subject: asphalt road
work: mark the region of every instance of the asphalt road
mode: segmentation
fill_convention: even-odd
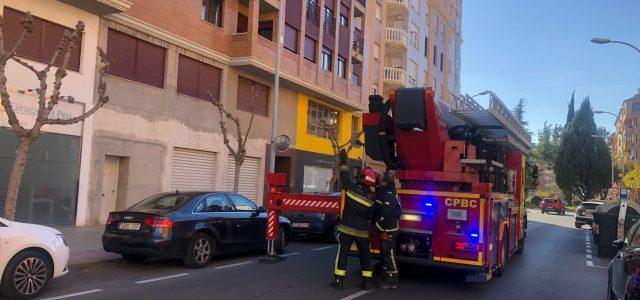
[[[77,299],[280,299],[409,299],[413,298],[450,299],[605,299],[607,280],[607,258],[589,257],[587,249],[592,248],[588,226],[581,230],[573,227],[573,215],[542,215],[537,211],[530,211],[527,243],[524,254],[513,256],[503,277],[495,277],[490,282],[479,284],[466,284],[461,273],[404,264],[400,264],[400,288],[396,290],[375,290],[368,292],[358,290],[359,276],[356,258],[350,261],[348,279],[343,290],[337,291],[329,288],[336,246],[313,241],[299,241],[289,246],[287,262],[272,265],[258,264],[257,259],[262,253],[253,253],[216,258],[210,266],[204,269],[194,270],[183,268],[175,261],[152,261],[136,264],[117,262],[75,271],[52,283],[41,298],[60,299],[72,298]]]

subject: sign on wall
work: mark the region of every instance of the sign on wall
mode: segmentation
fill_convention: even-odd
[[[37,116],[38,108],[38,96],[34,93],[28,93],[10,92],[10,99],[12,107],[21,125],[29,130],[34,124]],[[81,115],[84,111],[84,105],[81,103],[69,103],[65,100],[60,100],[51,112],[49,117],[53,118],[68,119]],[[56,133],[70,135],[80,136],[82,132],[82,122],[68,125],[44,125],[42,131],[45,132]],[[0,107],[0,126],[5,127],[10,127],[6,113],[1,105]],[[50,99],[47,96],[47,101]]]

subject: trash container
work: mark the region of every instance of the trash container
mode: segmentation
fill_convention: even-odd
[[[593,212],[593,233],[594,241],[598,250],[598,256],[605,257],[612,257],[616,254],[617,250],[612,246],[612,242],[617,239],[618,216],[620,207],[620,203],[611,202],[599,206],[595,212]],[[624,227],[625,236],[628,231],[640,218],[640,206],[633,203],[628,203]]]

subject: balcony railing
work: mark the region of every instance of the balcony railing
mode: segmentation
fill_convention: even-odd
[[[386,67],[384,69],[383,76],[383,80],[387,83],[388,83],[396,85],[404,85],[406,81],[406,77],[405,70],[400,68]]]
[[[401,8],[405,10],[408,10],[408,0],[387,0],[388,5],[388,9]]]
[[[324,32],[327,32],[330,36],[335,37],[336,26],[336,22],[335,17],[333,10],[330,9],[326,7],[324,9]]]
[[[363,52],[364,40],[361,33],[359,29],[356,28],[354,31],[353,36],[352,48],[355,52],[359,54],[363,54]]]
[[[408,35],[406,31],[401,29],[393,28],[386,28],[386,41],[396,44],[398,44],[406,48],[408,41]]]
[[[309,21],[317,26],[319,26],[320,16],[320,9],[318,4],[316,0],[307,0],[306,5],[307,10],[306,11],[306,16],[308,21]]]

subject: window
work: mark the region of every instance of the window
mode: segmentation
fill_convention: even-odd
[[[187,195],[165,194],[158,195],[154,195],[131,207],[130,210],[135,211],[147,210],[151,209],[166,212],[170,212],[178,209],[191,200],[193,196]]]
[[[444,54],[442,51],[440,54],[440,70],[442,73],[443,69],[444,63],[443,65],[444,59]]]
[[[269,102],[270,90],[269,86],[256,82],[241,76],[238,77],[237,100],[237,108],[244,111],[251,112],[255,110],[256,114],[267,117],[269,114]],[[253,97],[255,97],[255,103],[253,103]]]
[[[427,57],[428,57],[428,36],[425,36],[424,42],[425,40],[424,46],[425,44],[424,49],[424,56]]]
[[[377,92],[377,88],[373,88],[372,90],[372,94],[375,95],[379,94]]]
[[[265,21],[260,21],[258,27],[258,34],[263,37],[271,41],[273,40],[273,20],[269,20]]]
[[[257,205],[250,200],[242,196],[234,194],[229,194],[229,196],[235,207],[237,211],[254,212],[258,210],[258,209]]]
[[[316,61],[316,47],[317,43],[314,39],[310,37],[305,35],[304,56],[306,59],[310,61],[315,63]]]
[[[381,20],[381,14],[382,8],[381,4],[380,4],[376,2],[375,11],[375,16],[377,20]]]
[[[314,166],[304,166],[303,193],[330,193],[330,184],[332,176],[332,170],[329,168],[325,168]]]
[[[332,51],[328,49],[323,47],[322,52],[322,68],[328,71],[331,71],[332,57]]]
[[[348,25],[348,21],[347,17],[342,14],[340,14],[339,17],[339,24],[342,26],[347,27]]]
[[[242,14],[243,13],[238,13],[237,16],[237,24],[236,33],[246,33],[248,30],[248,17]]]
[[[634,112],[640,112],[640,102],[634,102],[636,103],[632,103],[631,111]]]
[[[209,101],[209,93],[216,99],[220,98],[221,69],[185,56],[179,54],[177,85],[177,93]]]
[[[334,14],[334,11],[329,8],[325,6],[324,15],[324,32],[327,32],[330,36],[335,37],[336,26]]]
[[[141,40],[129,35],[109,28],[107,40],[107,50],[108,56],[114,61],[107,74],[161,88],[164,86],[165,58],[166,49],[151,43]]]
[[[319,13],[320,15],[318,2],[315,0],[307,0],[306,5],[306,15],[307,21],[311,22],[317,26],[319,26]]]
[[[418,27],[413,23],[411,23],[410,26],[410,43],[414,48],[419,49],[419,42],[418,38],[419,36]]]
[[[216,26],[222,28],[222,11],[223,5],[222,0],[202,0],[202,6],[201,17],[203,20]]]
[[[345,59],[339,56],[338,55],[337,73],[338,77],[342,78],[346,78],[346,63]]]
[[[310,101],[308,102],[307,123],[307,133],[313,135],[325,138],[329,138],[329,134],[326,129],[321,125],[326,124],[331,124],[339,128],[339,112],[324,105]]]
[[[411,0],[411,5],[414,10],[418,12],[420,11],[420,0]]]
[[[73,29],[33,16],[32,32],[25,37],[21,46],[17,51],[16,55],[45,64],[48,64],[63,37],[65,30],[73,31]],[[22,31],[21,20],[26,13],[4,6],[3,14],[4,20],[2,28],[2,32],[4,36],[5,49],[12,49],[17,42]],[[82,46],[80,42],[71,54],[67,69],[75,71],[79,71]],[[64,52],[60,52],[54,65],[59,66],[63,63]]]
[[[433,65],[436,66],[437,66],[437,47],[438,46],[434,45],[433,50]]]
[[[374,59],[375,61],[379,61],[380,49],[379,43],[378,45],[377,42],[374,46],[373,55],[374,53]]]
[[[407,66],[407,72],[408,80],[409,84],[413,86],[417,86],[418,68],[417,63],[410,59],[409,60]]]
[[[351,129],[351,131],[352,135],[353,135],[359,132],[359,118],[355,116],[352,116]]]
[[[284,33],[284,47],[289,50],[295,53],[297,53],[298,38],[298,30],[291,26],[287,24],[285,24]]]
[[[204,213],[202,212],[229,212],[234,210],[230,203],[225,194],[212,194],[205,197],[196,207],[194,212]]]

